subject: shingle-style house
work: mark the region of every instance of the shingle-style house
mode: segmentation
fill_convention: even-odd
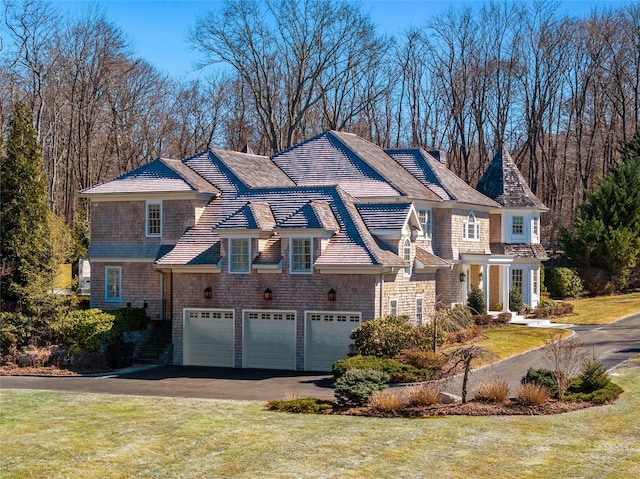
[[[520,286],[526,303],[534,306],[538,303],[540,262],[547,258],[539,242],[539,214],[547,209],[534,197],[506,150],[496,155],[476,191],[446,168],[446,154],[418,149],[384,150],[350,133],[329,131],[271,157],[212,149],[182,160],[157,159],[122,176],[80,192],[91,204],[91,306],[105,309],[145,305],[151,318],[171,322],[174,364],[329,371],[333,362],[349,353],[350,332],[362,322],[390,314],[408,315],[417,324],[430,320],[437,306],[464,303],[472,284],[482,287],[490,310],[507,310],[510,285]]]

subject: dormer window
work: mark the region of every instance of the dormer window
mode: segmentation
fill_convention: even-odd
[[[520,236],[524,234],[524,217],[522,216],[515,216],[513,217],[512,218],[512,234],[515,235],[520,235]]]
[[[250,273],[250,268],[251,264],[250,257],[250,238],[229,238],[229,272],[238,274],[241,273]]]
[[[312,240],[309,238],[292,238],[291,240],[290,269],[291,273],[298,274],[307,274],[312,273]]]
[[[423,237],[427,239],[431,239],[432,223],[432,213],[431,209],[418,209],[418,215],[419,221],[423,231]]]
[[[477,220],[474,212],[469,212],[467,219],[463,221],[463,239],[470,241],[480,241],[480,224]]]
[[[162,235],[162,201],[146,201],[146,237],[158,237]]]
[[[409,263],[409,266],[404,268],[403,271],[404,276],[411,276],[411,242],[408,238],[403,241],[402,255],[403,259]]]

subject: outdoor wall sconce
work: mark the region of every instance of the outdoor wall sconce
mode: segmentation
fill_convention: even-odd
[[[337,297],[337,293],[336,292],[333,288],[328,291],[328,300],[331,301],[336,301]]]
[[[211,299],[212,297],[212,289],[211,287],[207,287],[206,289],[205,287],[203,294],[205,299]]]
[[[264,290],[263,297],[266,300],[272,300],[273,296],[272,290],[268,288]]]
[[[483,282],[483,275],[482,271],[480,272],[479,273],[479,282]]]
[[[462,272],[461,274],[460,272],[460,276],[459,278],[461,283],[466,281],[466,276],[464,272]]]

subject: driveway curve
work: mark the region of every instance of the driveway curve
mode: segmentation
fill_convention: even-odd
[[[232,369],[184,366],[168,366],[116,375],[96,377],[45,377],[1,376],[0,389],[26,389],[55,390],[132,395],[263,401],[291,397],[333,398],[332,376],[320,373],[243,369]],[[589,326],[573,326],[576,336],[589,351],[593,351],[608,370],[640,353],[640,314],[636,314],[607,325]],[[492,378],[504,379],[512,388],[517,386],[529,367],[545,367],[543,350],[538,349],[479,370],[472,371],[468,387],[470,392],[477,383]],[[461,378],[456,378],[446,384],[446,391],[459,395],[461,388]]]

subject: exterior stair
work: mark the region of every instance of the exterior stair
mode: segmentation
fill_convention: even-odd
[[[151,326],[151,333],[148,340],[142,346],[135,357],[134,362],[140,364],[164,364],[170,361],[170,353],[172,345],[171,336],[171,321],[152,321]]]

